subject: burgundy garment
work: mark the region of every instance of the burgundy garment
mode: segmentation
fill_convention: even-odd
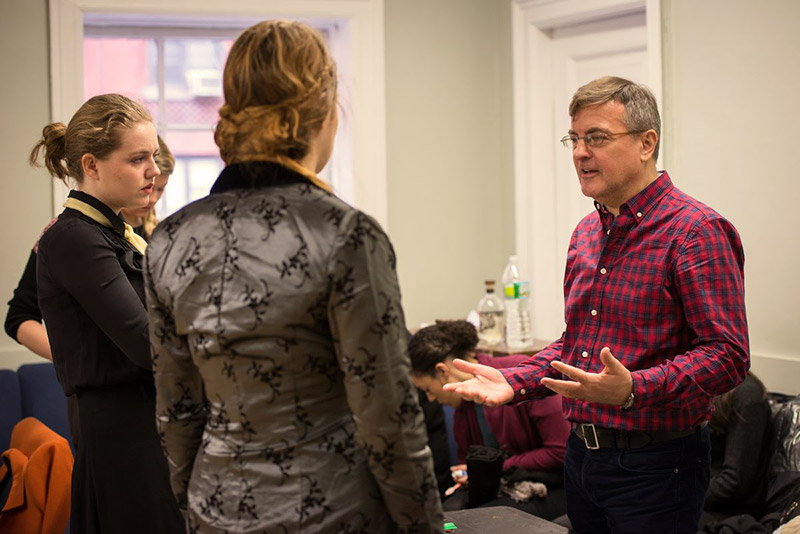
[[[562,413],[561,395],[555,395],[519,404],[494,407],[483,406],[486,420],[501,448],[509,454],[503,465],[504,470],[514,467],[543,471],[556,471],[561,470],[570,428]],[[464,464],[469,445],[476,444],[484,445],[473,402],[463,401],[454,414],[454,434],[457,444],[458,461]],[[477,354],[478,363],[498,368],[513,367],[529,358],[524,355],[513,355],[501,357],[494,357],[484,354]]]
[[[566,329],[562,337],[515,369],[502,371],[514,390],[516,402],[549,394],[539,381],[544,376],[563,378],[550,364],[555,359],[595,374],[604,369],[600,359],[601,348],[608,346],[615,357],[632,372],[634,400],[633,410],[625,411],[616,406],[565,398],[563,411],[567,420],[620,429],[680,431],[689,429],[710,418],[712,397],[730,390],[743,380],[749,365],[749,345],[743,282],[744,249],[734,226],[710,208],[675,188],[665,171],[656,180],[621,206],[616,218],[596,201],[596,211],[586,216],[575,229],[568,250],[564,284]]]

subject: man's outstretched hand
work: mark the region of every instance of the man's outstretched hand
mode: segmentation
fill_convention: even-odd
[[[490,406],[496,406],[504,404],[513,399],[514,391],[499,370],[482,364],[475,364],[459,359],[453,359],[453,365],[459,370],[470,374],[474,377],[465,381],[445,384],[443,390],[453,392],[467,400]]]

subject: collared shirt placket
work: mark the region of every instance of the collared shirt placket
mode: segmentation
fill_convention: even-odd
[[[622,214],[613,219],[607,230],[601,228],[596,246],[601,250],[595,270],[589,299],[583,339],[579,339],[580,355],[584,361],[582,367],[593,372],[600,371],[594,358],[599,356],[600,349],[607,344],[607,340],[598,338],[603,322],[605,292],[609,286],[614,265],[621,250],[626,236],[633,223],[627,215]]]

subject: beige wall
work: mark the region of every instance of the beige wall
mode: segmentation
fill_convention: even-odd
[[[389,231],[396,249],[408,325],[436,319],[461,317],[477,304],[485,277],[499,278],[507,255],[513,251],[513,215],[510,2],[490,0],[385,0]],[[663,33],[665,165],[679,186],[714,207],[737,226],[745,243],[747,299],[755,371],[764,377],[771,389],[797,393],[796,376],[800,376],[800,351],[793,342],[800,325],[796,311],[800,306],[800,251],[793,221],[796,201],[800,196],[800,179],[794,177],[793,154],[800,149],[800,137],[795,122],[800,116],[796,93],[800,76],[795,58],[800,50],[800,36],[792,26],[800,17],[800,4],[793,0],[705,0],[662,0]],[[0,4],[0,60],[4,134],[0,149],[5,174],[0,190],[3,261],[0,267],[0,301],[10,298],[33,242],[49,219],[51,182],[43,171],[28,168],[25,157],[49,116],[46,0],[3,0]],[[16,367],[21,360],[37,361],[7,337],[0,335],[0,367]]]
[[[398,267],[408,325],[440,318],[461,318],[478,304],[485,278],[499,278],[513,243],[510,4],[499,0],[386,0],[386,45],[389,232],[398,254]],[[47,5],[46,0],[3,0],[0,4],[2,50],[0,58],[3,116],[15,128],[6,130],[0,153],[6,166],[0,214],[4,255],[0,275],[0,301],[7,301],[15,287],[32,244],[50,217],[51,182],[44,171],[30,169],[24,159],[49,117]],[[4,335],[0,337],[0,368],[15,368],[23,361],[40,361]]]
[[[0,146],[0,159],[3,163],[3,177],[0,181],[0,249],[3,253],[0,268],[0,287],[1,317],[5,318],[5,302],[10,298],[21,274],[32,246],[51,216],[51,195],[52,181],[44,171],[32,169],[27,163],[27,156],[49,118],[49,86],[47,20],[46,0],[1,0],[0,5],[0,79],[0,115],[3,126],[2,142]],[[0,368],[16,368],[22,361],[42,361],[2,333],[0,337]]]
[[[510,1],[487,0],[386,0],[387,153],[389,196],[389,233],[398,254],[398,268],[407,322],[411,328],[438,318],[463,318],[481,299],[485,278],[500,279],[508,255],[514,251],[513,183]]]
[[[800,3],[795,0],[704,0],[662,0],[664,79],[664,127],[666,147],[665,164],[679,187],[710,205],[734,223],[744,242],[746,295],[754,371],[764,378],[771,390],[800,394],[800,352],[796,337],[800,331],[800,242],[797,235],[797,209],[800,188],[795,155],[800,154],[800,107],[798,103],[800,35],[795,25],[800,18]]]

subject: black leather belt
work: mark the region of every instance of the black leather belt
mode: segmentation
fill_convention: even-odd
[[[706,426],[708,422],[704,422],[694,428],[681,431],[628,431],[599,427],[589,423],[572,423],[572,432],[583,441],[587,448],[594,450],[602,448],[633,449],[638,449],[654,443],[677,439],[691,435]]]

